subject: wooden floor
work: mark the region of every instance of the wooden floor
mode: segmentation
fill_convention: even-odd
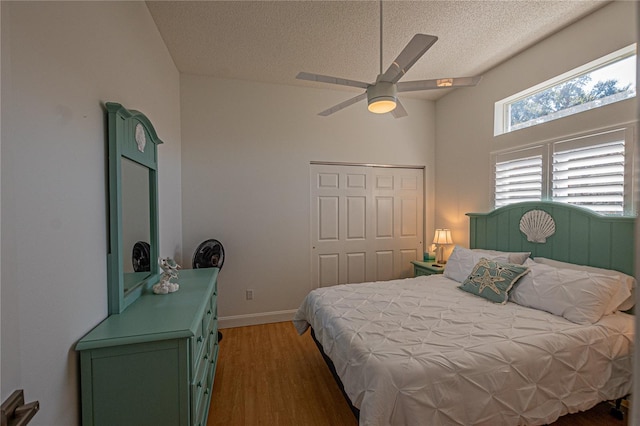
[[[318,350],[308,332],[302,336],[298,336],[291,322],[271,324],[222,330],[223,339],[220,343],[220,351],[207,426],[267,425],[272,426],[357,426],[356,421]],[[617,420],[608,414],[610,406],[605,402],[588,411],[562,417],[552,426],[626,426],[626,421]]]

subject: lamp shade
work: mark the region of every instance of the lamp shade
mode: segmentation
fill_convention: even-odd
[[[436,229],[435,232],[433,243],[434,244],[442,245],[443,244],[453,244],[453,242],[451,236],[451,231],[448,229]]]

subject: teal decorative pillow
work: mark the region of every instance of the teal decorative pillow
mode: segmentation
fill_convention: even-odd
[[[530,270],[527,266],[507,263],[503,263],[492,260],[482,258],[474,267],[471,273],[459,287],[468,292],[478,295],[496,303],[505,304],[508,299],[508,293],[516,282]]]

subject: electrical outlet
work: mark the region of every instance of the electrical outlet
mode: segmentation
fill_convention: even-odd
[[[253,290],[251,289],[247,289],[246,292],[246,300],[253,300]]]

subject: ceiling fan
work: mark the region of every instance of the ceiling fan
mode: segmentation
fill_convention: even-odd
[[[397,93],[457,87],[474,86],[481,80],[482,76],[470,77],[446,78],[402,82],[398,82],[404,75],[438,39],[435,35],[416,34],[405,47],[395,60],[383,74],[382,69],[382,0],[380,0],[380,72],[375,82],[370,84],[364,82],[310,73],[300,72],[296,77],[297,79],[363,88],[365,92],[319,113],[320,116],[327,116],[367,98],[368,102],[368,110],[375,113],[384,113],[391,112],[395,118],[407,116],[407,112],[398,98]]]

